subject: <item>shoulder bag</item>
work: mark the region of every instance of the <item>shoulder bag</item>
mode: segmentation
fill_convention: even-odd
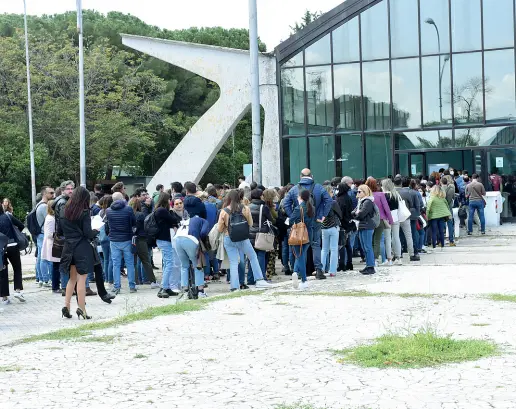
[[[266,225],[269,231],[267,233],[257,232],[255,239],[255,248],[259,250],[266,251],[270,251],[274,250],[274,243],[275,237],[270,226],[270,222],[267,220]],[[262,228],[262,219],[263,205],[260,206],[259,221],[259,232]]]
[[[11,223],[12,229],[14,233],[14,240],[17,244],[20,251],[24,251],[29,246],[29,242],[26,235],[21,232],[20,231],[12,222],[12,221],[9,215],[8,217]]]
[[[407,220],[411,215],[411,213],[406,204],[404,200],[400,198],[399,202],[398,203],[398,219],[400,223],[401,223]]]

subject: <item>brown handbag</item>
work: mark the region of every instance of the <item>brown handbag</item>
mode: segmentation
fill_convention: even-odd
[[[292,246],[301,246],[305,244],[309,243],[309,237],[307,228],[304,222],[304,214],[303,209],[304,208],[300,207],[301,220],[299,223],[292,225],[290,235],[288,240],[288,244]],[[301,250],[302,252],[302,247]],[[295,251],[294,254],[295,256]]]

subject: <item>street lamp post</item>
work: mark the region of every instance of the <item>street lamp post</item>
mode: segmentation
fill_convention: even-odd
[[[429,18],[425,20],[425,24],[426,23],[434,26],[437,34],[439,66],[438,70],[439,86],[439,98],[440,120],[440,124],[441,126],[443,121],[442,106],[442,77],[444,70],[444,65],[441,69],[441,59],[440,38],[440,34],[437,26],[435,22],[432,18]],[[438,130],[438,136],[439,144],[441,143],[441,139],[440,130]],[[446,56],[444,64],[449,60],[449,56]]]
[[[85,134],[85,117],[84,110],[85,112],[84,89],[84,62],[83,39],[82,14],[82,0],[76,0],[77,10],[77,27],[79,38],[79,100],[80,122],[80,185],[86,188],[86,157]]]
[[[29,140],[31,179],[31,191],[32,207],[36,207],[36,193],[35,170],[34,144],[33,135],[32,109],[31,94],[30,66],[29,50],[28,43],[27,15],[26,8],[26,2],[27,1],[23,0],[24,8],[24,19],[25,41],[26,60],[27,82],[27,88],[28,96],[27,109],[29,125]]]

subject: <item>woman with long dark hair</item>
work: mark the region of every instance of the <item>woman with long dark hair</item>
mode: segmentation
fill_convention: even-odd
[[[343,271],[353,270],[351,241],[350,240],[351,233],[357,231],[356,225],[352,221],[351,213],[354,209],[352,200],[348,193],[351,188],[345,183],[340,183],[337,188],[337,198],[336,200],[341,210],[342,216],[342,222],[341,229],[345,231],[345,241],[340,249],[340,269]]]
[[[304,222],[308,231],[309,239],[308,243],[302,245],[290,246],[290,250],[294,255],[295,259],[294,266],[294,271],[292,275],[292,282],[294,289],[306,290],[308,286],[306,270],[307,254],[308,248],[313,240],[311,236],[315,213],[315,209],[310,201],[310,190],[305,189],[300,192],[298,199],[298,206],[295,207],[290,218],[290,225],[292,226],[301,222]],[[301,285],[298,281],[301,275]]]
[[[218,231],[224,233],[224,247],[228,256],[230,264],[230,270],[231,292],[240,288],[238,269],[240,254],[244,253],[249,258],[252,269],[253,277],[256,283],[256,287],[263,288],[267,288],[273,286],[264,280],[262,270],[257,257],[249,238],[233,242],[229,234],[229,229],[232,216],[240,213],[247,221],[250,227],[254,224],[249,207],[241,205],[239,190],[231,190],[226,197],[226,206],[220,213],[218,223]]]
[[[103,265],[104,281],[108,282],[109,284],[113,285],[114,281],[113,270],[113,266],[110,247],[110,243],[109,236],[105,230],[105,226],[100,228],[99,241],[102,249],[103,257]],[[111,195],[105,195],[99,200],[99,204],[101,208],[99,215],[102,219],[105,224],[107,219],[106,213],[112,204],[113,200]]]
[[[64,218],[60,221],[65,239],[61,260],[61,267],[65,272],[69,273],[69,280],[66,288],[65,305],[62,309],[62,316],[68,318],[72,318],[70,311],[70,302],[77,284],[77,299],[78,307],[76,311],[78,318],[91,319],[87,314],[85,306],[86,280],[88,273],[94,270],[94,264],[95,256],[91,241],[98,232],[92,230],[91,225],[91,218],[89,210],[90,194],[84,187],[79,186],[74,191],[64,207]]]

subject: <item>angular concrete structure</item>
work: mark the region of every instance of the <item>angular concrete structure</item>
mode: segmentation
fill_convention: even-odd
[[[150,182],[151,187],[160,183],[168,187],[173,180],[183,182],[190,181],[199,182],[215,156],[241,119],[250,109],[251,99],[249,55],[248,51],[190,43],[181,42],[122,34],[123,44],[127,46],[192,72],[217,83],[221,91],[220,98],[196,123],[184,137]],[[262,142],[262,183],[266,186],[277,186],[281,184],[278,100],[278,87],[276,83],[276,60],[273,56],[260,55],[260,99],[265,112],[265,127]],[[223,181],[210,181],[214,183]]]

